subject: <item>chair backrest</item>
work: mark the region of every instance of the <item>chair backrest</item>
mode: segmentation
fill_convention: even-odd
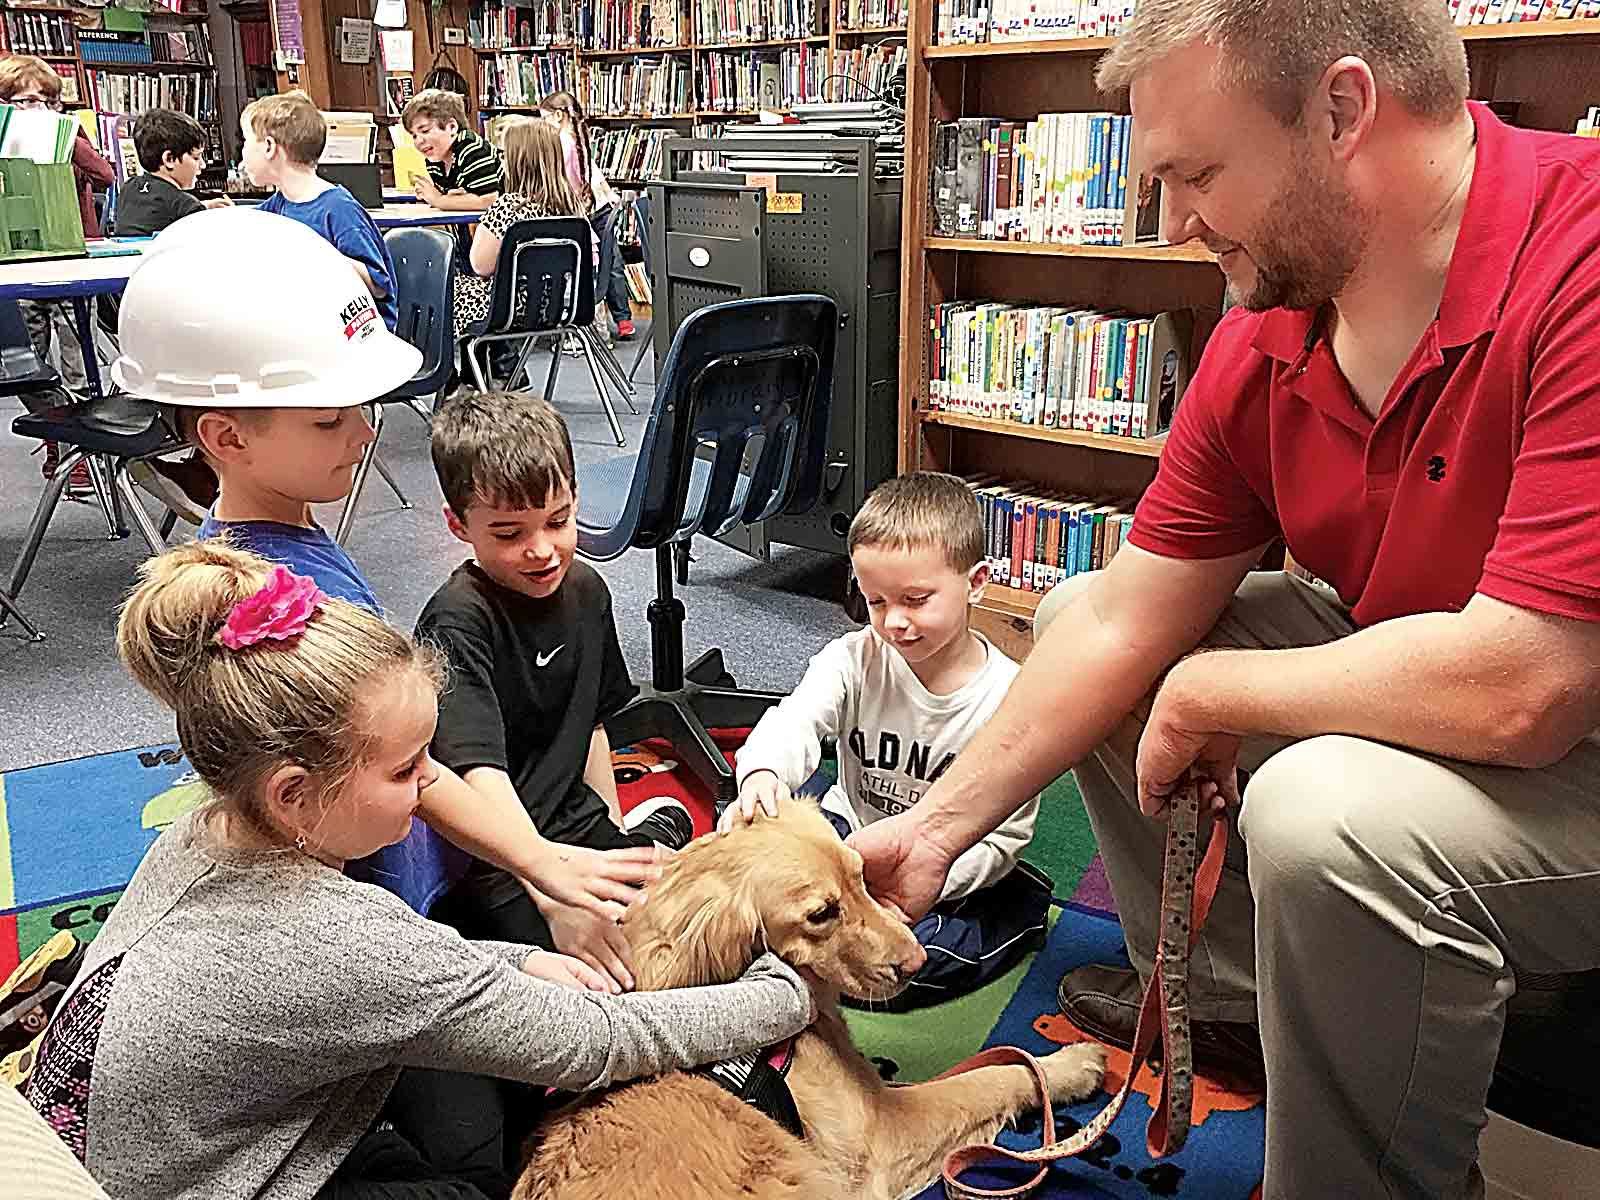
[[[440,392],[448,382],[453,362],[453,328],[454,240],[449,234],[435,228],[409,227],[390,230],[384,239],[395,267],[396,300],[398,315],[395,333],[421,351],[424,361],[413,378],[396,391],[395,395],[424,397]]]
[[[826,454],[838,312],[834,301],[821,295],[798,295],[733,301],[706,307],[690,315],[677,330],[658,385],[655,404],[641,439],[639,461],[618,528],[631,530],[630,545],[647,548],[701,533],[714,536],[785,513],[800,514],[815,504],[820,494]],[[691,478],[701,472],[708,479],[704,488],[691,488]]]
[[[583,217],[557,217],[520,221],[512,224],[504,235],[493,278],[486,333],[537,332],[590,323],[593,315],[594,297],[593,230]]]
[[[12,299],[0,300],[0,384],[38,381],[43,374],[53,377],[54,373],[38,355],[29,336],[19,302]],[[52,377],[44,382],[54,382]]]

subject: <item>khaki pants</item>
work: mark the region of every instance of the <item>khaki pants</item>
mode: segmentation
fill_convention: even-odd
[[[74,393],[83,394],[88,386],[81,344],[74,319],[72,303],[64,301],[46,302],[22,301],[20,306],[34,350],[43,360],[48,361],[52,340],[59,346],[59,372],[63,386]],[[94,302],[91,298],[90,305],[91,323],[94,319]]]
[[[1348,736],[1330,735],[1299,741],[1249,739],[1240,766],[1251,772],[1221,885],[1191,965],[1192,1018],[1259,1022],[1268,1074],[1265,1200],[1452,1200],[1483,1195],[1476,1146],[1516,968],[1526,972],[1575,972],[1600,966],[1600,742],[1592,735],[1552,768],[1530,770],[1469,764]],[[1133,764],[1142,715],[1135,714],[1075,772],[1124,925],[1130,957],[1144,979],[1150,974],[1159,909],[1164,826],[1138,811]],[[1254,573],[1244,582],[1205,645],[1268,649],[1328,643],[1355,630],[1333,594],[1281,573]],[[1080,575],[1055,588],[1039,607],[1035,637],[1088,580]]]

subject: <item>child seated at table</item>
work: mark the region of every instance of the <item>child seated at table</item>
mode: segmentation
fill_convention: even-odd
[[[116,235],[126,237],[152,236],[181,218],[204,209],[231,205],[226,197],[202,201],[193,195],[193,188],[205,164],[206,135],[199,123],[185,113],[163,108],[146,109],[134,122],[133,139],[142,172],[119,187],[115,226]]]
[[[504,236],[511,226],[520,221],[549,217],[584,215],[584,204],[574,192],[566,172],[559,130],[546,122],[523,121],[505,130],[504,192],[490,205],[473,238],[469,255],[470,270],[457,276],[454,298],[455,333],[461,338],[488,314],[494,274]]]
[[[326,118],[307,94],[299,90],[254,100],[241,113],[244,171],[255,185],[278,189],[259,206],[262,211],[282,214],[309,226],[345,255],[376,301],[385,324],[393,330],[397,317],[393,262],[374,220],[348,190],[319,177],[315,171],[327,140]]]
[[[414,177],[414,189],[419,199],[442,211],[486,211],[502,190],[502,158],[497,148],[470,128],[461,96],[440,88],[429,88],[417,94],[404,108],[401,120],[413,143],[429,164],[426,178]]]

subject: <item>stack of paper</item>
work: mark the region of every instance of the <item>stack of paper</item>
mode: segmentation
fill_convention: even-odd
[[[377,128],[373,115],[367,112],[323,112],[328,131],[326,144],[320,161],[324,163],[372,163],[376,146]]]
[[[0,157],[25,158],[40,164],[64,163],[70,161],[73,142],[80,127],[76,115],[57,113],[46,109],[20,108],[0,103]]]

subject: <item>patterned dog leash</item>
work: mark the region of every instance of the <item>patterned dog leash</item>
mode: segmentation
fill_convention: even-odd
[[[1029,1195],[1045,1181],[1052,1161],[1081,1154],[1097,1141],[1120,1113],[1155,1042],[1159,1021],[1165,1042],[1159,1103],[1147,1126],[1147,1147],[1154,1158],[1168,1155],[1182,1148],[1190,1127],[1193,1079],[1187,983],[1189,957],[1211,906],[1219,882],[1228,834],[1226,814],[1216,816],[1205,855],[1198,863],[1199,785],[1190,777],[1172,797],[1164,860],[1161,920],[1154,971],[1142,999],[1127,1076],[1121,1088],[1100,1113],[1065,1141],[1056,1142],[1049,1082],[1035,1057],[1013,1046],[987,1049],[941,1075],[941,1079],[990,1065],[1020,1064],[1031,1070],[1042,1102],[1042,1145],[1034,1150],[1018,1151],[992,1143],[972,1144],[949,1153],[941,1173],[947,1200],[1011,1200]],[[1039,1166],[1030,1180],[1011,1188],[987,1189],[963,1183],[960,1174],[983,1162],[998,1159]]]

